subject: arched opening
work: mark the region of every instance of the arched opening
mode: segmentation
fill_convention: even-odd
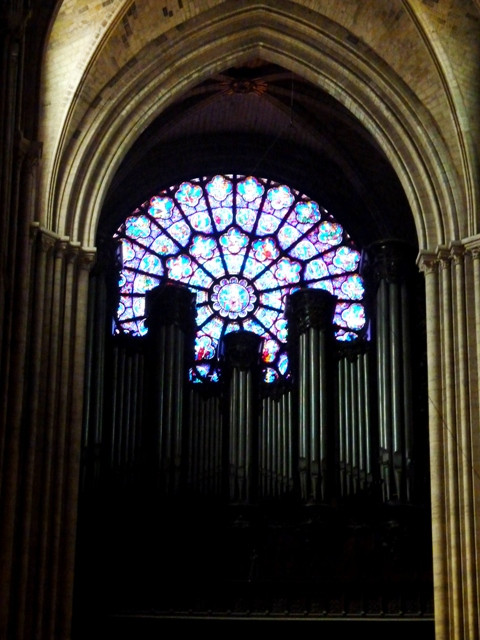
[[[147,609],[158,620],[189,615],[223,618],[239,615],[280,618],[304,613],[314,620],[347,615],[353,618],[386,616],[423,620],[432,619],[428,486],[425,345],[422,287],[414,265],[418,247],[408,203],[388,161],[355,119],[325,94],[281,68],[257,59],[201,84],[163,114],[142,134],[122,163],[107,195],[98,232],[99,260],[92,278],[87,403],[79,539],[78,620],[94,610],[104,620],[133,619]],[[119,309],[119,271],[141,257],[133,251],[119,266],[114,248],[120,237],[127,241],[127,254],[138,224],[166,215],[165,202],[179,209],[178,221],[185,225],[189,243],[209,237],[181,210],[182,189],[198,190],[203,198],[214,181],[245,187],[249,175],[267,176],[267,180],[254,183],[260,203],[283,184],[295,203],[318,202],[332,213],[363,257],[367,314],[371,319],[369,340],[357,333],[349,345],[326,337],[332,322],[299,329],[297,341],[291,347],[295,364],[292,382],[267,391],[251,371],[244,378],[242,365],[227,364],[224,385],[205,384],[199,392],[185,374],[190,368],[182,346],[192,338],[189,320],[165,322],[174,299],[153,303],[149,327],[157,326],[143,342],[140,318]],[[172,257],[153,251],[161,264],[155,276],[193,284]],[[209,304],[221,307],[215,287],[240,275],[226,268],[223,252],[223,270],[203,291]],[[236,210],[214,237],[220,243],[223,233],[244,234],[249,247],[260,241],[238,223]],[[254,474],[246,474],[238,445],[243,435],[254,463]],[[132,327],[137,336],[111,334],[114,318]],[[304,300],[295,311],[300,324],[309,314]],[[280,256],[277,228],[266,233]],[[175,454],[165,456],[164,431]],[[240,417],[242,403],[255,408],[246,416]],[[305,285],[308,262],[298,262]],[[165,236],[178,248],[182,243],[169,232]],[[290,202],[279,223],[287,224]],[[129,297],[135,286],[132,279],[126,286]],[[97,573],[101,557],[106,570]]]

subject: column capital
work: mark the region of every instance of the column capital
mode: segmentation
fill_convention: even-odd
[[[414,262],[414,254],[411,246],[400,240],[390,239],[376,242],[370,245],[366,250],[367,259],[366,264],[366,270],[373,278],[377,282],[384,280],[390,283],[397,282],[404,280],[407,274],[411,269]]]
[[[259,335],[249,331],[237,331],[226,334],[223,338],[220,345],[221,356],[224,361],[231,366],[237,368],[244,370],[249,369],[259,364],[261,357],[261,349],[263,341]]]
[[[439,257],[437,252],[422,250],[419,254],[417,258],[417,264],[420,271],[424,272],[425,275],[429,275],[434,273],[438,273],[440,262]]]
[[[195,307],[195,295],[185,286],[180,284],[164,283],[147,292],[145,302],[147,319],[145,323],[149,329],[157,325],[163,326],[172,324],[177,326],[187,333],[194,330],[196,312]]]
[[[335,308],[337,298],[328,291],[321,289],[299,289],[288,297],[286,307],[286,314],[289,324],[289,334],[298,335],[306,332],[309,328],[328,329],[332,327]]]

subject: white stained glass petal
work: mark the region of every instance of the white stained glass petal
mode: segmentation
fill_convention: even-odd
[[[363,280],[358,274],[353,274],[345,279],[341,286],[341,292],[338,293],[343,297],[353,300],[362,300],[365,292]]]
[[[297,229],[290,225],[286,223],[278,232],[277,237],[280,245],[283,250],[287,249],[300,237],[301,233]]]
[[[279,255],[279,251],[274,240],[271,238],[267,238],[263,240],[258,240],[253,243],[254,257],[260,262],[264,263],[265,265],[271,262],[276,259]]]
[[[151,216],[160,220],[167,220],[172,217],[175,205],[173,200],[169,197],[155,196],[150,199],[150,205],[148,209],[148,212]]]
[[[196,258],[201,263],[213,257],[217,248],[216,240],[212,237],[200,235],[194,237],[191,246],[190,250],[190,254]],[[217,253],[218,256],[218,250]]]
[[[294,196],[289,188],[284,185],[280,185],[269,189],[267,193],[267,198],[271,205],[273,209],[278,210],[284,210],[288,208],[292,204],[294,200]]]
[[[288,368],[289,361],[288,360],[288,356],[286,353],[282,353],[279,357],[278,364],[278,368],[280,372],[282,375],[286,375]]]
[[[227,196],[232,193],[233,186],[231,180],[222,175],[217,175],[212,178],[206,185],[206,190],[209,196],[220,202],[224,201]]]
[[[167,263],[168,274],[169,278],[180,281],[184,282],[188,282],[193,272],[192,263],[191,259],[187,256],[181,254],[179,257],[167,259]]]
[[[237,188],[237,194],[246,202],[251,202],[259,200],[264,191],[264,187],[259,180],[251,176],[249,176],[242,181],[238,183]]]
[[[269,363],[274,362],[277,356],[280,349],[280,344],[276,340],[272,339],[264,340],[262,347],[262,361]]]
[[[275,276],[282,285],[287,284],[293,284],[300,281],[300,277],[301,265],[286,258],[283,258],[277,262],[275,266]]]
[[[295,207],[295,214],[297,221],[301,224],[313,224],[319,221],[321,217],[320,209],[317,203],[313,201],[304,201],[298,203]]]
[[[324,221],[319,225],[318,230],[318,238],[319,242],[327,244],[333,246],[340,244],[342,242],[343,234],[343,229],[340,224],[328,221]]]
[[[344,246],[337,249],[334,254],[332,260],[332,272],[338,273],[342,273],[346,270],[351,272],[356,270],[360,261],[360,254],[357,250]]]
[[[146,238],[149,237],[152,231],[152,223],[150,219],[146,216],[140,215],[142,216],[132,216],[126,219],[125,224],[125,234],[129,237],[134,238],[141,242],[142,238]]]
[[[180,186],[175,195],[176,200],[183,205],[190,207],[195,207],[203,196],[203,192],[200,186],[190,182],[183,182]]]
[[[341,327],[343,327],[354,330],[358,330],[364,327],[366,322],[364,306],[359,303],[350,303],[340,302],[336,305],[334,322]]]
[[[247,246],[248,242],[248,236],[243,233],[236,227],[232,227],[227,233],[223,234],[220,238],[220,245],[224,252],[228,252],[233,254],[237,254],[243,250]]]

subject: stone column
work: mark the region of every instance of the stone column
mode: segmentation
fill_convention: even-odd
[[[225,431],[227,447],[228,487],[228,498],[231,503],[240,504],[253,504],[257,499],[258,469],[258,398],[259,368],[262,340],[258,335],[247,331],[231,332],[223,337],[220,347],[223,370],[226,413]]]
[[[331,423],[333,406],[330,392],[330,383],[334,378],[330,365],[334,365],[331,359],[333,339],[333,329],[332,325],[336,298],[325,290],[304,289],[296,292],[289,297],[287,304],[287,316],[289,324],[289,346],[295,385],[298,396],[298,469],[301,500],[306,503],[321,503],[328,499],[330,490],[329,483],[329,476],[333,471],[329,466],[330,451],[333,444],[331,434],[334,425]]]
[[[430,456],[436,640],[479,640],[478,616],[479,606],[479,498],[480,486],[478,464],[480,448],[479,423],[479,368],[480,276],[478,264],[480,237],[444,246],[431,253],[422,252],[419,259],[420,268],[424,271],[426,283],[429,395]]]
[[[195,296],[183,285],[164,284],[148,292],[146,302],[146,326],[148,327],[147,368],[146,374],[151,380],[147,388],[146,409],[146,442],[152,442],[154,453],[158,487],[163,495],[176,495],[180,491],[184,430],[184,408],[189,359],[193,359],[193,344],[195,309]]]

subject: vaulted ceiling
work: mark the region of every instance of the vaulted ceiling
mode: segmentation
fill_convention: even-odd
[[[344,223],[356,241],[362,244],[385,237],[401,238],[415,245],[425,245],[428,237],[439,244],[449,235],[474,233],[478,224],[474,208],[478,169],[475,141],[479,138],[478,96],[480,92],[480,13],[477,0],[362,0],[307,2],[181,1],[113,0],[97,2],[66,0],[59,4],[46,53],[40,131],[44,147],[41,199],[46,224],[90,244],[98,233],[110,233],[120,219],[156,190],[183,179],[216,172],[256,173],[286,182],[317,199]],[[463,219],[444,222],[446,208]]]

